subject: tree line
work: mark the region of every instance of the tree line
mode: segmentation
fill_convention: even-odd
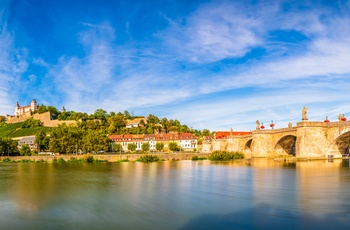
[[[102,109],[97,109],[93,114],[71,111],[60,111],[52,106],[39,105],[35,112],[40,114],[46,112],[51,112],[52,116],[62,121],[67,120],[77,120],[76,125],[69,125],[63,124],[53,128],[50,132],[40,129],[36,135],[35,141],[38,151],[48,151],[62,153],[66,154],[71,153],[92,153],[112,151],[112,150],[117,152],[122,150],[122,146],[118,144],[112,146],[108,135],[113,134],[144,134],[167,133],[171,132],[192,133],[198,137],[210,135],[210,131],[206,129],[202,130],[196,130],[181,123],[175,119],[160,118],[150,113],[147,117],[139,116],[135,116],[126,110],[118,113],[112,112],[108,113]],[[10,141],[11,139],[8,138],[0,141],[0,154],[4,155],[8,152],[16,152],[17,145]],[[39,127],[42,125],[40,121],[31,118],[22,123],[22,128],[28,128]],[[138,126],[129,128],[126,127],[128,122],[132,121],[137,118],[142,118]],[[22,155],[30,154],[30,147],[23,145],[19,152]],[[170,151],[178,151],[179,146],[170,146]],[[155,147],[159,151],[163,150],[164,145],[159,144]],[[127,147],[129,151],[135,151],[136,147],[131,145]],[[149,146],[145,145],[141,147],[145,151],[149,151]]]

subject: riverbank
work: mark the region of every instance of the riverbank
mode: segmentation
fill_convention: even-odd
[[[28,160],[37,161],[42,161],[51,162],[55,159],[61,158],[66,161],[67,161],[73,157],[77,159],[83,159],[85,155],[79,155],[81,154],[76,155],[70,154],[71,155],[61,154],[63,155],[49,156],[13,156],[7,157],[9,156],[0,156],[0,162],[4,159],[8,158],[14,161]],[[149,154],[122,154],[100,155],[92,155],[94,159],[98,160],[111,162],[130,161],[135,161],[141,157],[147,155],[151,155]],[[206,153],[161,153],[151,154],[158,157],[162,160],[168,161],[171,160],[191,160],[193,156],[197,156],[200,158],[208,158],[210,154]]]

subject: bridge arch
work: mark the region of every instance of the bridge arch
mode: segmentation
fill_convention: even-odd
[[[275,153],[278,155],[294,155],[295,157],[296,151],[296,147],[295,149],[296,141],[296,136],[294,135],[288,135],[281,137],[276,144],[274,148]]]
[[[252,143],[252,139],[249,139],[246,143],[244,147],[245,150],[251,150]]]
[[[347,154],[349,153],[350,135],[350,131],[346,132],[337,137],[333,143],[332,144],[330,148],[330,154],[335,154],[333,155],[340,154]]]

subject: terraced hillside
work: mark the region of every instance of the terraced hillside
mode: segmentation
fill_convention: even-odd
[[[39,130],[45,130],[46,132],[51,131],[52,128],[48,127],[40,127],[26,128],[22,128],[23,122],[19,122],[21,123],[7,124],[6,124],[0,127],[0,138],[7,137],[12,137],[10,138],[16,137],[27,136],[36,135]]]

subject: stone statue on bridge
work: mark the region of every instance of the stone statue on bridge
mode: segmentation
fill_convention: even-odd
[[[258,119],[256,122],[256,130],[259,130],[260,128],[260,123]]]
[[[302,112],[302,120],[305,121],[303,120],[308,120],[307,116],[307,112],[308,108],[307,107],[303,107]]]
[[[290,121],[288,124],[288,128],[292,128],[292,123]]]

